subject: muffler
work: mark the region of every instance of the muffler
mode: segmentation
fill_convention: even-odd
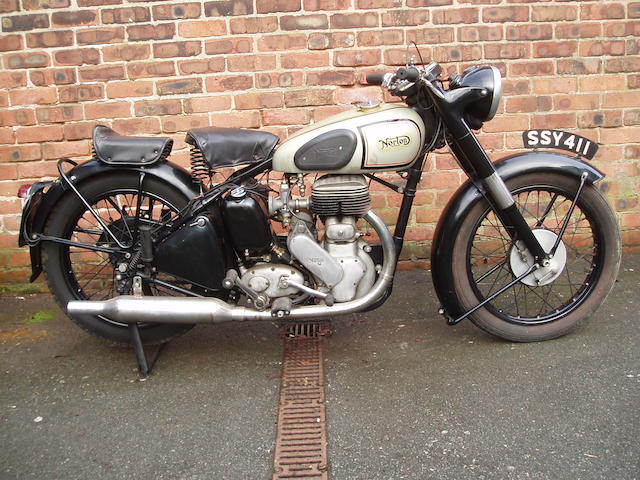
[[[231,321],[274,320],[270,311],[257,311],[246,307],[231,305],[217,298],[180,298],[165,296],[120,296],[104,301],[72,301],[67,304],[68,315],[99,315],[114,321],[125,323],[170,323],[174,324],[217,323]],[[286,318],[295,320],[334,316],[362,311],[380,298],[391,283],[395,269],[396,255],[393,239],[387,227],[379,217],[370,211],[363,218],[373,227],[381,241],[383,252],[383,266],[378,278],[370,291],[363,296],[350,302],[338,303],[331,306],[317,305],[294,307]]]

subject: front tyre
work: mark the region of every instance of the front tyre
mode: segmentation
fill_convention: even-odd
[[[81,194],[107,227],[123,245],[132,245],[119,253],[106,253],[54,242],[44,242],[43,247],[43,265],[49,289],[64,312],[70,300],[105,300],[121,294],[131,294],[131,278],[139,267],[134,260],[140,248],[137,226],[144,223],[158,228],[187,204],[188,199],[171,186],[152,177],[146,177],[140,190],[140,175],[136,171],[124,172],[111,172],[89,179],[78,187]],[[70,191],[56,205],[47,222],[45,234],[73,241],[106,247],[116,247],[115,243],[102,226],[74,193]],[[75,315],[72,320],[89,332],[117,343],[129,343],[128,325],[99,316],[89,315]],[[166,324],[139,324],[142,341],[147,344],[165,342],[189,330],[194,325]],[[143,287],[144,295],[175,295],[175,291],[149,284]],[[157,274],[158,278],[187,290],[191,286],[167,275]],[[129,265],[129,269],[122,273],[125,265]]]
[[[541,341],[559,337],[573,330],[602,304],[615,282],[621,259],[620,236],[614,213],[601,193],[592,184],[586,184],[583,189],[556,254],[554,268],[537,274],[537,278],[531,274],[470,316],[473,323],[487,332],[507,340],[521,342]],[[495,293],[515,279],[523,269],[528,253],[514,244],[487,202],[483,200],[477,203],[463,220],[454,244],[452,266],[456,294],[464,309],[468,310]],[[564,175],[531,173],[511,179],[507,184],[521,213],[543,246],[552,245],[560,230],[579,185],[579,180]]]

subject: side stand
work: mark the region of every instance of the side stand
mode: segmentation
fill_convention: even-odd
[[[130,341],[136,356],[139,371],[143,379],[147,379],[160,354],[166,345],[166,343],[160,344],[150,361],[148,359],[143,345],[141,339],[139,329],[137,323],[132,323],[128,326],[130,334]]]

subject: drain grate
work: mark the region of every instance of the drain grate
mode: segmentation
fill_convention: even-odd
[[[326,429],[323,361],[321,344],[323,335],[330,331],[329,324],[325,322],[315,323],[287,324],[283,325],[284,345],[284,352],[274,464],[273,480],[304,478],[310,480],[327,480],[327,436]]]

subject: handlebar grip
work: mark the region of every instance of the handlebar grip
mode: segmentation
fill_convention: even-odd
[[[382,85],[382,84],[384,80],[384,73],[374,73],[370,74],[366,74],[366,80],[367,84],[376,85]]]
[[[415,82],[420,78],[420,74],[418,70],[414,67],[400,67],[396,73],[396,77],[401,80],[406,80],[410,82]]]

